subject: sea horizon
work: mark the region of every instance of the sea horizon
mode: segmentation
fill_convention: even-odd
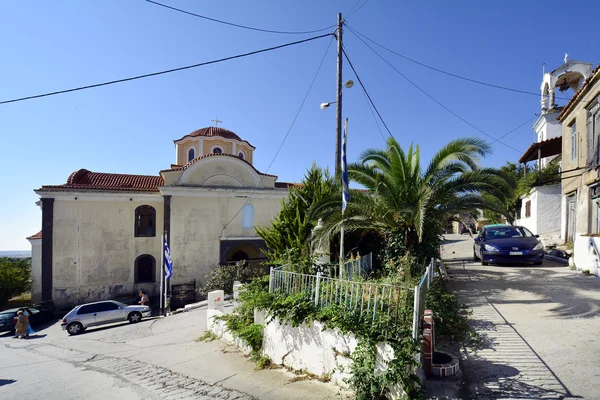
[[[22,258],[26,258],[31,257],[31,250],[15,250],[11,251],[0,251],[0,259],[1,257]]]

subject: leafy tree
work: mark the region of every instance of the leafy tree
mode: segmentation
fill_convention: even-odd
[[[320,232],[320,240],[330,240],[343,226],[347,231],[374,229],[391,236],[398,248],[398,254],[432,256],[433,248],[423,252],[423,244],[437,244],[449,216],[464,212],[469,212],[478,208],[487,209],[491,204],[480,193],[488,193],[501,201],[505,201],[506,182],[496,169],[478,167],[478,159],[489,154],[490,146],[482,140],[471,138],[453,140],[437,152],[425,170],[421,168],[419,147],[409,146],[408,153],[404,151],[394,138],[389,138],[385,149],[368,149],[360,155],[361,162],[349,165],[349,178],[367,188],[368,192],[353,190],[350,202],[343,217],[341,212],[340,199],[329,196],[314,207],[313,214],[324,219],[324,227]]]
[[[21,258],[23,259],[3,257],[4,258],[0,258],[0,306],[4,306],[11,298],[24,292],[30,289],[31,270],[30,269],[30,258]]]
[[[327,171],[313,164],[313,166],[308,170],[300,184],[289,190],[288,200],[283,200],[279,214],[273,219],[270,226],[255,227],[257,234],[264,239],[268,249],[267,255],[273,264],[281,264],[290,263],[305,270],[312,266],[311,251],[311,243],[312,231],[318,220],[310,218],[309,210],[312,206],[333,193],[341,193],[339,187]]]

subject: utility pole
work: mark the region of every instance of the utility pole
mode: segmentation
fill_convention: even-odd
[[[337,38],[337,83],[336,106],[336,135],[335,170],[336,175],[341,172],[341,152],[342,130],[342,24],[343,22],[341,13],[338,13]]]

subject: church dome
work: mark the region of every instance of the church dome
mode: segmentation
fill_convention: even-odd
[[[199,136],[208,137],[220,137],[233,140],[242,141],[242,139],[238,135],[231,131],[223,128],[210,126],[212,127],[201,128],[191,133],[176,141],[176,142],[183,139],[187,137],[201,137]]]

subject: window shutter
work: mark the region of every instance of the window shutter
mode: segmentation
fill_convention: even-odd
[[[599,149],[598,149],[600,137],[600,110],[597,109],[595,115],[594,125],[593,132],[593,137],[595,141],[594,150],[594,162],[592,163],[597,164],[599,161]],[[590,117],[590,121],[591,123],[591,119]]]
[[[588,112],[588,117],[586,122],[587,152],[587,166],[592,165],[596,163],[597,155],[596,156],[597,150],[595,144],[593,128],[593,114]]]

